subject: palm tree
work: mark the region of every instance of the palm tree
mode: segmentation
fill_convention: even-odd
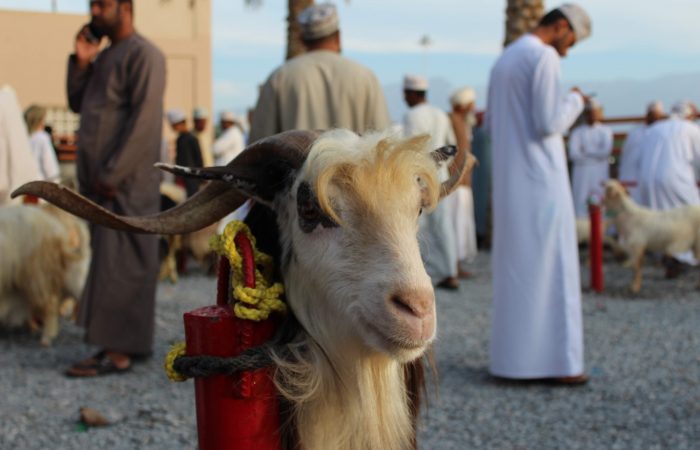
[[[507,0],[506,17],[506,29],[504,47],[522,35],[534,29],[537,24],[544,13],[544,0]]]
[[[297,19],[298,15],[306,8],[314,4],[314,0],[288,0],[287,33],[287,45],[286,58],[287,60],[305,52],[305,49],[301,40],[300,33],[300,28]]]
[[[287,41],[286,58],[287,60],[305,52],[305,48],[301,40],[300,29],[297,19],[298,15],[306,8],[314,4],[314,0],[288,0],[287,31]],[[245,4],[251,7],[260,7],[264,0],[244,0]]]

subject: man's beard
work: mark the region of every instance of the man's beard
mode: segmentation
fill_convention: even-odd
[[[96,23],[94,17],[89,24],[90,30],[98,39],[100,39],[105,36],[109,36],[113,35],[115,31],[119,28],[119,19],[116,19],[114,23],[109,24],[104,22],[104,20],[100,23]]]

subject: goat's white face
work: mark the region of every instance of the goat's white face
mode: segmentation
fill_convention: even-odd
[[[403,362],[419,357],[434,337],[436,328],[434,291],[421,259],[417,240],[418,220],[424,202],[426,186],[419,181],[419,172],[399,174],[389,171],[374,171],[354,178],[352,182],[338,182],[337,175],[329,180],[323,196],[332,206],[331,214],[325,212],[315,194],[318,178],[313,169],[305,166],[289,192],[275,202],[282,233],[282,262],[288,301],[298,319],[317,342],[343,342],[345,352],[351,346],[362,351],[379,351]],[[322,152],[341,152],[336,147],[310,153],[311,162]],[[357,147],[360,142],[353,142],[354,159],[366,156]],[[353,184],[360,180],[364,183],[358,188]],[[371,141],[367,146],[375,146],[376,141]]]
[[[622,202],[624,198],[628,196],[627,192],[624,186],[616,180],[608,180],[605,184],[605,195],[604,193],[603,203],[606,208],[613,209],[619,209]]]

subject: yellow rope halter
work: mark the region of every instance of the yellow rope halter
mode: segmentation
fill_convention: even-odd
[[[245,224],[241,221],[232,221],[225,228],[223,234],[212,237],[210,245],[218,254],[226,257],[230,262],[232,280],[231,284],[233,297],[236,300],[233,305],[234,315],[238,318],[255,321],[261,321],[267,319],[272,311],[286,314],[287,306],[280,298],[285,289],[281,283],[271,283],[274,268],[272,258],[268,255],[257,250],[255,238]],[[235,244],[234,239],[239,232],[244,233],[250,241],[253,250],[255,269],[255,288],[244,287],[243,259]],[[181,342],[172,346],[165,359],[165,370],[168,377],[173,381],[185,381],[187,378],[178,373],[173,367],[175,359],[179,356],[185,355],[185,343]]]
[[[227,257],[231,266],[232,278],[233,296],[236,301],[233,306],[234,315],[242,319],[257,321],[266,320],[273,311],[286,313],[286,305],[279,297],[285,292],[282,283],[271,283],[273,272],[273,261],[270,256],[257,250],[255,238],[245,224],[241,221],[232,221],[225,228],[223,234],[213,237],[210,245],[218,254]],[[234,238],[240,232],[244,233],[250,241],[253,249],[255,266],[255,288],[244,287],[243,259],[234,242]]]

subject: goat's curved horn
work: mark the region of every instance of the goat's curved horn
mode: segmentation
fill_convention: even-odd
[[[320,133],[309,131],[292,131],[283,133],[258,141],[250,146],[225,167],[190,170],[190,176],[193,172],[222,174],[224,175],[210,178],[222,181],[213,181],[196,194],[174,208],[150,216],[132,217],[117,215],[69,189],[53,183],[38,181],[27,183],[13,192],[12,197],[23,195],[36,195],[78,216],[97,224],[118,230],[143,233],[174,234],[188,233],[202,228],[220,219],[240,206],[251,194],[248,184],[257,188],[260,198],[264,199],[274,194],[275,190],[286,182],[280,170],[286,168],[288,172],[300,168],[304,161],[311,145]],[[224,182],[229,175],[236,181],[231,183]]]
[[[51,182],[35,181],[25,184],[13,192],[11,196],[30,195],[40,197],[73,214],[96,224],[118,230],[141,233],[174,234],[183,234],[198,230],[220,219],[244,203],[247,198],[223,182],[213,182],[183,203],[163,212],[147,216],[130,217],[115,214],[70,189]]]
[[[467,152],[465,148],[459,149],[453,145],[447,145],[439,148],[433,151],[432,156],[437,163],[444,161],[451,157],[454,157],[453,164],[450,168],[450,175],[448,179],[441,184],[440,191],[440,198],[442,199],[456,189],[464,173],[472,168],[477,160],[471,154]]]

